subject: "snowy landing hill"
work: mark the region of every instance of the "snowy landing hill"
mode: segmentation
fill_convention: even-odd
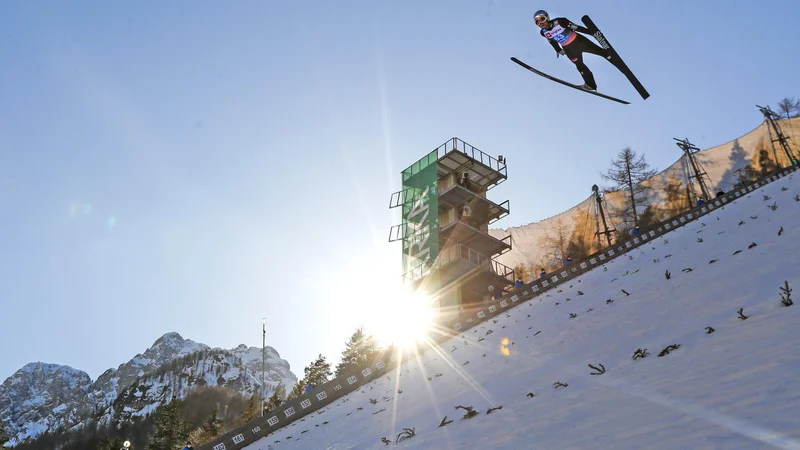
[[[498,240],[511,236],[512,250],[496,258],[498,262],[512,268],[523,264],[533,270],[534,277],[538,275],[539,268],[547,266],[552,259],[546,242],[561,230],[569,237],[577,227],[588,226],[590,236],[595,232],[594,198],[590,197],[562,213],[535,223],[503,229],[490,229],[489,233]],[[766,157],[786,167],[789,163],[779,144],[772,142],[776,135],[765,120],[752,131],[732,141],[697,152],[695,156],[699,164],[706,172],[711,183],[709,187],[713,192],[731,190],[738,180],[737,170],[750,166],[757,169],[761,167],[761,151],[766,151]],[[649,202],[657,208],[666,206],[668,198],[667,190],[670,183],[680,183],[682,193],[686,188],[688,168],[686,158],[682,156],[643,184],[651,189],[652,197]],[[787,137],[795,155],[800,153],[800,118],[775,121]],[[613,210],[621,207],[628,194],[623,192],[609,192],[604,195],[608,207]],[[626,225],[612,218],[610,228],[625,229]],[[677,157],[681,155],[681,149],[668,142]],[[651,149],[632,149],[646,157]],[[665,219],[673,215],[665,213],[660,219]],[[588,183],[586,189],[588,194],[591,187]],[[597,183],[601,183],[599,172]],[[633,227],[628,223],[627,228]]]
[[[247,446],[246,450],[353,449],[643,449],[800,449],[800,291],[800,174],[793,174],[753,191],[697,220],[509,310],[399,365],[396,369],[331,404]],[[786,281],[794,291],[794,306],[783,306],[779,289]]]
[[[242,345],[230,350],[214,348],[183,338],[177,333],[167,333],[161,337],[148,349],[117,368],[107,370],[94,381],[84,372],[67,366],[37,362],[28,364],[8,378],[0,387],[0,420],[12,437],[11,445],[40,436],[43,432],[71,428],[82,425],[88,420],[104,423],[129,419],[134,416],[145,416],[174,398],[184,398],[191,390],[204,386],[225,386],[247,397],[259,392],[262,359],[260,348]],[[274,348],[267,346],[265,383],[270,394],[281,382],[289,391],[297,381],[287,361],[282,359]]]

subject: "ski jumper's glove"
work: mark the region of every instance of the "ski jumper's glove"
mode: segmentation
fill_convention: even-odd
[[[564,50],[562,49],[557,52],[557,58],[563,55],[564,56],[566,56],[566,54]]]

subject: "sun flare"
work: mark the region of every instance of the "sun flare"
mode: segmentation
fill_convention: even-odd
[[[372,333],[381,343],[394,345],[403,348],[407,348],[424,339],[432,329],[436,317],[427,297],[401,291],[392,295],[388,295],[375,303],[373,313],[368,327]]]

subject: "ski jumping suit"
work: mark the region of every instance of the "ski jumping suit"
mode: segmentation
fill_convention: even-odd
[[[593,74],[584,63],[582,54],[587,53],[594,54],[607,59],[620,70],[622,70],[618,63],[610,59],[609,53],[579,33],[591,34],[587,28],[575,24],[565,18],[561,17],[549,21],[547,28],[540,29],[540,34],[548,40],[558,54],[563,49],[564,53],[573,62],[586,83],[591,89],[596,90],[597,86]]]

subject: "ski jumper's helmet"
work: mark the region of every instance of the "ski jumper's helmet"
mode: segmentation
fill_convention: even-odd
[[[550,20],[549,16],[547,12],[543,10],[538,10],[534,15],[534,21],[536,25],[538,25],[542,23]]]

